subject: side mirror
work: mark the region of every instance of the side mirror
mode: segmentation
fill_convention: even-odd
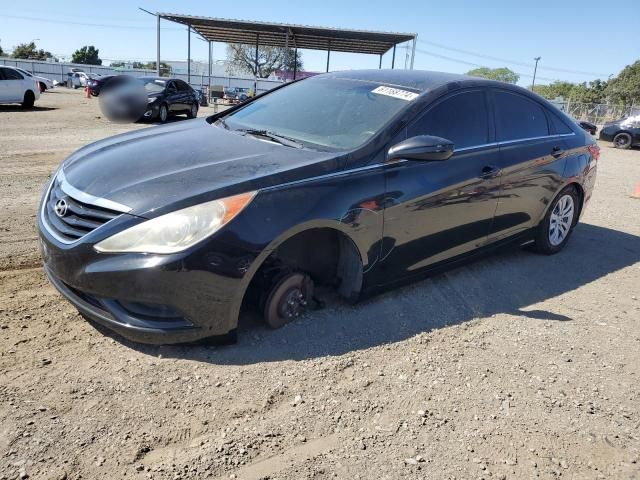
[[[403,141],[391,147],[387,154],[387,161],[403,159],[429,161],[444,161],[448,159],[453,155],[454,149],[454,144],[449,140],[439,137],[422,135],[424,136],[416,136]]]

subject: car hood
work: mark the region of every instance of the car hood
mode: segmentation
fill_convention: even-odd
[[[114,201],[131,208],[131,214],[147,217],[217,198],[333,172],[344,167],[344,158],[333,153],[293,148],[247,136],[210,124],[203,118],[163,126],[146,128],[108,138],[85,146],[66,159],[62,166],[67,182],[77,189],[94,196]]]

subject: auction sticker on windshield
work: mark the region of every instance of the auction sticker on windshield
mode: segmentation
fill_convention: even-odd
[[[374,93],[389,96],[407,101],[411,101],[418,97],[418,94],[413,92],[396,88],[385,86],[380,86],[371,91]]]

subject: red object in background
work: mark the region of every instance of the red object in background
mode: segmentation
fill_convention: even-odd
[[[593,144],[588,146],[588,150],[589,150],[594,160],[598,161],[600,157],[600,150],[601,150],[599,146],[595,144]]]
[[[89,85],[87,84],[85,88],[86,94],[86,98],[91,98]]]
[[[631,197],[636,199],[640,199],[640,183],[639,181],[636,185],[635,191],[630,195]]]

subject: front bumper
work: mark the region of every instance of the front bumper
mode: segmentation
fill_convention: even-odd
[[[39,217],[40,248],[46,274],[60,293],[88,318],[135,342],[158,344],[188,343],[211,337],[228,336],[233,339],[240,308],[248,280],[246,273],[255,258],[254,254],[209,241],[195,249],[173,255],[119,254],[100,254],[93,249],[96,234],[103,233],[98,229],[74,244],[64,245],[51,236]]]

